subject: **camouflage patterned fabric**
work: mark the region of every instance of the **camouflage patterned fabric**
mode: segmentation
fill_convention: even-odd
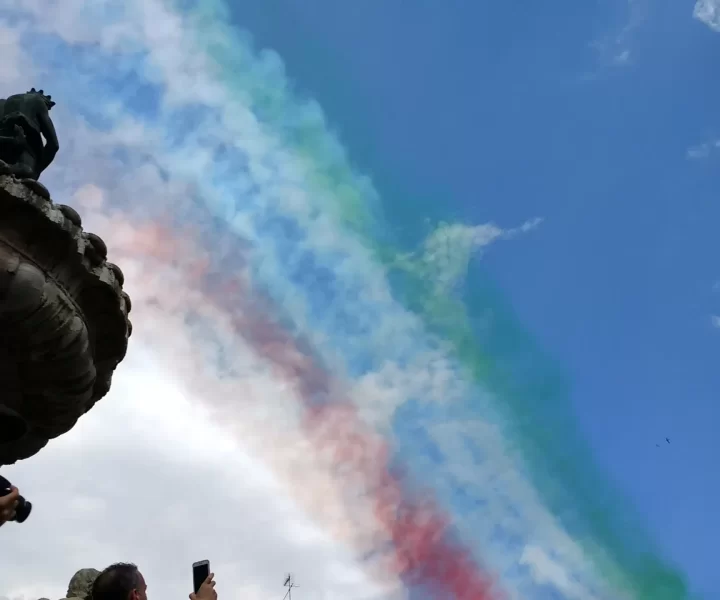
[[[78,570],[70,581],[66,598],[76,598],[82,600],[86,600],[90,593],[92,585],[95,580],[100,573],[97,569],[90,568]]]

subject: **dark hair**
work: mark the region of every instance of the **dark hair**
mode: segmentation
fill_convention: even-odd
[[[130,594],[133,590],[137,589],[140,583],[138,567],[131,563],[116,563],[106,568],[98,575],[93,584],[89,600],[128,600]]]

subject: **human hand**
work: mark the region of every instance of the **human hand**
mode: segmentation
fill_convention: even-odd
[[[197,593],[191,593],[189,596],[190,600],[217,600],[217,593],[214,588],[216,583],[214,580],[214,573],[210,573],[206,580],[202,583]]]
[[[6,522],[12,520],[15,516],[15,510],[18,504],[18,499],[19,493],[17,488],[13,486],[10,493],[4,496],[0,497],[0,527]]]

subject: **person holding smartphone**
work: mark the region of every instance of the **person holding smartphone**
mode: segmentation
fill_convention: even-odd
[[[147,600],[147,585],[144,578],[136,565],[129,563],[116,563],[103,570],[97,577],[92,586],[91,596],[92,600]],[[217,600],[217,595],[213,573],[209,573],[197,590],[189,595],[190,600]]]

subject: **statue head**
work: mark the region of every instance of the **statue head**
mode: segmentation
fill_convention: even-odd
[[[45,95],[43,89],[37,90],[33,87],[27,94],[37,94],[41,96],[45,102],[49,111],[56,103],[51,99],[51,95]]]

